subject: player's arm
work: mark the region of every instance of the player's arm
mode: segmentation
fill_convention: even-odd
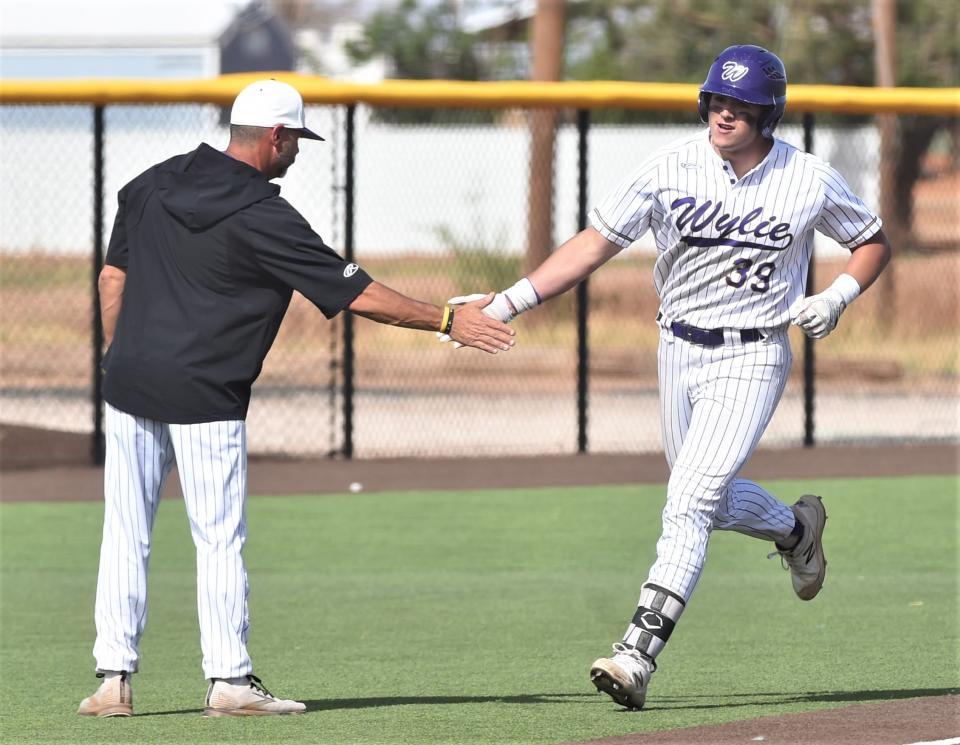
[[[592,227],[587,227],[563,244],[535,270],[528,277],[543,301],[565,292],[580,282],[622,250],[622,247],[608,240]]]
[[[889,262],[892,254],[892,249],[884,232],[880,230],[868,240],[852,249],[852,254],[845,266],[843,272],[854,278],[859,285],[861,294],[878,278]]]
[[[591,225],[578,233],[559,247],[542,264],[512,286],[498,293],[484,312],[508,323],[519,314],[572,288],[626,247],[639,238],[650,226],[652,217],[658,205],[659,179],[663,154],[658,152],[621,182],[591,213]],[[609,220],[604,220],[603,215],[611,216]]]
[[[588,227],[564,243],[527,277],[520,280],[511,287],[499,292],[484,312],[508,323],[519,314],[549,299],[565,292],[580,282],[622,250],[621,246],[610,241],[592,227]]]
[[[374,280],[348,306],[350,311],[380,323],[421,330],[445,331],[454,340],[466,346],[474,347],[493,354],[508,350],[514,343],[513,337],[515,332],[506,324],[484,314],[483,309],[493,298],[493,292],[480,300],[464,304],[448,312],[453,315],[449,330],[444,327],[444,321],[448,319],[444,308],[408,297]]]
[[[101,320],[105,339],[107,346],[111,344],[115,332],[117,320],[121,308],[126,276],[126,270],[105,263],[98,277],[98,288],[100,303]]]
[[[884,233],[880,230],[866,241],[852,248],[852,253],[842,272],[827,289],[820,293],[800,300],[791,309],[791,321],[801,328],[807,336],[817,339],[827,336],[836,326],[843,311],[878,278],[891,259],[892,249]]]

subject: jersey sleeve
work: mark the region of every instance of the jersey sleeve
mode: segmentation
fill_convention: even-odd
[[[823,164],[819,169],[823,190],[824,198],[819,218],[815,225],[815,229],[848,248],[854,248],[863,243],[881,229],[882,222],[879,216],[867,207],[863,201],[854,193],[841,174],[829,165]]]
[[[129,252],[126,228],[126,189],[122,189],[118,195],[118,207],[104,263],[122,269],[127,269],[129,258]]]
[[[257,267],[270,277],[299,292],[316,305],[327,318],[331,318],[351,304],[373,280],[369,275],[355,264],[346,261],[328,246],[301,215],[280,196],[254,204],[244,210],[242,224],[245,231],[242,242],[249,247]]]
[[[625,248],[638,239],[649,229],[656,205],[658,159],[646,163],[625,179],[590,212],[589,218],[592,226],[608,240]]]

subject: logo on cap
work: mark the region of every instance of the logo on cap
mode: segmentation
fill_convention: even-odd
[[[733,82],[737,82],[749,73],[749,68],[736,61],[731,60],[724,63],[722,69],[721,79]]]
[[[771,63],[761,68],[766,77],[771,80],[782,81],[786,80],[782,70],[778,64]]]

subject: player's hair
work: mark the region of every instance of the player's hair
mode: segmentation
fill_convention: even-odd
[[[270,128],[257,126],[230,124],[230,142],[237,144],[251,144],[256,142],[261,139]]]

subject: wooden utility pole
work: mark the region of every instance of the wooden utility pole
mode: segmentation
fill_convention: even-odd
[[[896,26],[895,11],[895,0],[873,0],[874,60],[875,87],[892,87],[896,86],[895,64],[895,30]],[[880,195],[882,216],[889,229],[894,227],[890,224],[896,219],[893,204],[895,197],[895,169],[897,150],[897,120],[895,114],[882,114],[877,117],[880,136],[881,151],[880,170]]]
[[[552,226],[555,135],[557,112],[553,109],[533,109],[530,116],[531,146],[528,197],[528,237],[525,270],[528,274],[551,254],[554,243]],[[561,80],[564,38],[565,0],[538,0],[531,31],[532,81],[557,81]]]
[[[902,224],[896,204],[897,192],[897,165],[900,145],[897,114],[881,114],[876,117],[880,139],[879,186],[879,207],[886,234],[895,248],[903,248],[905,242],[909,240],[909,226]],[[875,87],[894,87],[896,83],[896,0],[872,0],[872,10],[874,41],[874,63]],[[887,267],[877,284],[879,299],[879,321],[887,329],[894,318],[895,282],[893,264]]]

